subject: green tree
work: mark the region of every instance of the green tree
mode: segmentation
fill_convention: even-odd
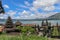
[[[36,30],[35,29],[31,27],[27,27],[27,30],[32,33]]]
[[[30,26],[24,26],[22,27],[18,26],[17,28],[21,30],[22,33],[25,33],[29,31],[30,32],[34,32],[35,31],[34,28],[33,28]]]
[[[54,27],[52,32],[52,36],[59,36],[58,28],[56,27]]]

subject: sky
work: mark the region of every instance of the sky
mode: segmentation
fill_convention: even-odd
[[[57,13],[60,13],[60,0],[0,0],[2,1],[2,5],[5,11],[5,14],[0,14],[0,19],[7,19],[8,16],[11,16],[12,19],[35,19],[46,18]]]

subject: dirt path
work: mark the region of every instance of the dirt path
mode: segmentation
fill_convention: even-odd
[[[56,39],[50,38],[47,39],[50,40],[60,40],[60,39],[54,38]]]

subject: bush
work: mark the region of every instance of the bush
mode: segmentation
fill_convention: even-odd
[[[20,29],[22,33],[25,33],[29,31],[30,32],[32,33],[36,30],[30,26],[22,26],[24,27],[19,26],[16,28]]]
[[[54,27],[52,31],[52,36],[59,36],[58,28],[56,27]]]

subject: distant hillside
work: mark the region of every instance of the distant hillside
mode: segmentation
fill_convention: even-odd
[[[48,18],[48,19],[55,20],[60,20],[60,13],[57,13],[53,15],[49,17]]]

